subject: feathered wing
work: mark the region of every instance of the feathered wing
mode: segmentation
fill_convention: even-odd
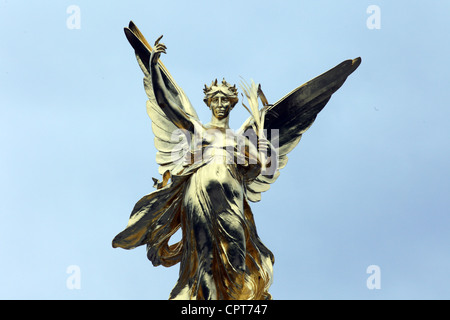
[[[157,148],[156,161],[160,166],[159,173],[164,174],[167,170],[171,171],[181,163],[189,149],[188,137],[179,129],[174,125],[157,104],[153,89],[149,66],[149,61],[152,49],[150,45],[134,23],[130,21],[129,26],[123,29],[129,42],[134,49],[138,63],[144,74],[144,87],[148,98],[147,105],[147,112],[152,122],[152,130],[155,135],[155,147]],[[182,89],[176,83],[166,68],[161,61],[158,62],[165,85],[171,94],[174,102],[192,119],[198,120],[198,115]]]
[[[261,200],[261,192],[265,192],[269,189],[271,184],[275,182],[280,174],[279,170],[286,166],[288,158],[288,153],[292,151],[298,144],[303,134],[313,123],[317,115],[325,106],[330,99],[333,93],[337,91],[343,84],[349,75],[357,69],[361,62],[360,57],[353,60],[347,60],[328,71],[297,88],[268,108],[265,118],[264,127],[267,131],[269,141],[278,146],[278,166],[275,172],[271,176],[261,174],[254,180],[250,181],[247,185],[247,198],[253,202],[257,202]],[[256,135],[252,127],[253,121],[251,116],[244,124],[239,131],[248,135]],[[278,129],[278,135],[271,136],[271,129]]]

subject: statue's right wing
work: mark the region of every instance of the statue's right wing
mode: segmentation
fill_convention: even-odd
[[[147,105],[147,112],[152,121],[152,130],[155,135],[155,146],[158,151],[156,155],[156,162],[160,165],[159,169],[159,173],[163,175],[168,169],[171,172],[176,167],[183,162],[187,152],[189,151],[189,137],[184,132],[174,125],[157,104],[153,89],[149,66],[149,62],[152,49],[150,45],[134,23],[130,20],[129,27],[124,28],[125,35],[134,49],[138,63],[144,74],[144,87],[148,98]],[[198,122],[198,115],[182,89],[176,83],[162,62],[158,62],[164,82],[171,95],[171,98],[187,116],[195,122]]]
[[[149,70],[149,61],[152,49],[151,47],[143,35],[134,23],[131,20],[128,28],[124,28],[125,35],[135,51],[138,62],[145,76],[144,80],[144,84],[147,95],[154,97],[152,87],[147,83],[145,78],[149,78],[150,71]],[[162,72],[162,77],[167,88],[172,95],[171,97],[184,112],[191,117],[198,119],[198,115],[181,87],[178,86],[163,63],[159,59],[158,64]]]

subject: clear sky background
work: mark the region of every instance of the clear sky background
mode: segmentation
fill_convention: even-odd
[[[129,251],[111,248],[112,238],[125,227],[134,202],[153,190],[151,177],[158,177],[150,120],[146,114],[142,74],[122,30],[132,19],[151,43],[162,33],[168,50],[161,58],[206,123],[211,116],[203,101],[202,86],[217,77],[232,83],[253,79],[261,85],[270,103],[276,101],[296,87],[346,60],[362,56],[362,65],[335,94],[289,158],[289,163],[271,189],[262,195],[262,202],[252,205],[260,238],[275,255],[274,282],[270,291],[275,299],[450,299],[450,111],[449,107],[450,9],[449,1],[333,1],[83,1],[0,1],[0,299],[167,299],[178,277],[179,265],[169,268],[151,266],[143,247]],[[367,288],[368,266],[379,266],[381,289]],[[80,29],[67,28],[68,7],[75,4],[80,10]],[[236,129],[249,115],[239,103],[232,113],[231,126]],[[372,14],[366,11],[371,4],[380,8],[380,29],[367,28]],[[70,289],[66,281],[76,274],[66,273],[71,265],[79,268],[80,289]]]

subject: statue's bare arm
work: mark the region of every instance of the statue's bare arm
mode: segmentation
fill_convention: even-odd
[[[167,47],[162,43],[158,43],[162,36],[156,40],[155,45],[151,54],[149,62],[154,94],[158,104],[167,116],[177,127],[191,131],[193,131],[193,125],[186,114],[174,101],[171,94],[164,83],[158,63],[161,53],[166,53]]]

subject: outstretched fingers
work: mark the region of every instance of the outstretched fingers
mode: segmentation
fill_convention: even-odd
[[[154,53],[165,53],[166,55],[166,50],[167,48],[165,44],[161,43],[158,42],[162,39],[163,35],[161,35],[155,42],[153,50],[156,52]]]
[[[155,47],[163,37],[163,35],[159,36],[161,37],[158,37],[154,44]]]

